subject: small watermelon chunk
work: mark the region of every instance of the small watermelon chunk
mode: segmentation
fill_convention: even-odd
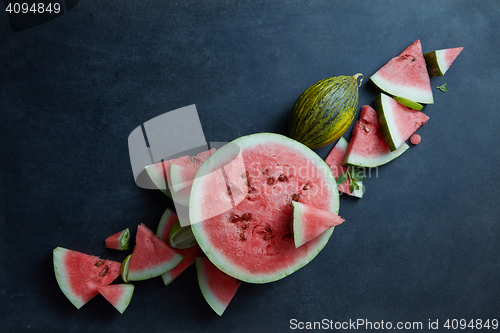
[[[181,262],[183,258],[183,256],[177,253],[172,249],[163,241],[159,238],[148,228],[143,223],[138,226],[136,237],[136,243],[128,264],[128,271],[125,278],[130,281],[144,280],[158,276],[171,269]]]
[[[457,48],[453,48],[438,50],[426,53],[423,55],[425,59],[430,77],[435,77],[444,75],[454,61],[464,48],[462,46]]]
[[[162,278],[165,285],[169,284],[195,262],[195,257],[203,254],[198,244],[186,249],[175,249],[169,245],[169,234],[172,227],[176,224],[178,220],[178,216],[171,208],[167,208],[163,214],[161,218],[157,228],[156,235],[162,240],[174,251],[184,257],[182,261],[177,265],[171,269],[161,275]]]
[[[90,300],[98,294],[98,288],[111,284],[120,274],[120,270],[121,264],[118,262],[100,259],[99,257],[90,255],[60,247],[56,247],[53,252],[53,262],[56,279],[60,288],[69,300],[79,309]]]
[[[215,148],[210,149],[210,150],[202,152],[195,156],[184,156],[166,161],[160,162],[146,166],[145,168],[148,174],[155,185],[165,194],[172,199],[172,195],[168,186],[169,182],[169,178],[171,173],[171,164],[175,164],[179,166],[190,168],[198,169],[205,160],[215,152]]]
[[[294,241],[296,248],[297,248],[314,239],[321,235],[325,231],[343,223],[345,221],[341,217],[334,213],[316,208],[310,205],[292,201],[293,213],[293,218],[292,222],[293,228]]]
[[[430,104],[434,103],[433,96],[428,70],[422,51],[420,40],[417,40],[396,57],[393,58],[375,73],[370,77],[370,81],[381,90],[389,95],[401,97],[419,103]]]
[[[376,167],[387,163],[399,156],[410,147],[405,143],[395,151],[391,151],[386,142],[380,127],[376,111],[368,105],[365,105],[361,108],[359,120],[354,125],[352,131],[352,137],[347,148],[344,161],[344,165],[351,165],[365,167]]]
[[[125,250],[129,249],[129,247],[130,233],[128,228],[125,229],[114,234],[105,239],[105,247],[111,249],[121,250]]]
[[[377,96],[375,104],[381,129],[385,139],[391,151],[394,151],[404,144],[405,142],[417,129],[428,121],[429,117],[420,111],[413,110],[399,103],[391,97],[382,93]]]
[[[237,290],[241,283],[238,279],[230,276],[220,270],[206,257],[197,257],[195,260],[196,264],[198,280],[200,288],[204,297],[207,302],[218,315],[221,316],[236,293]]]
[[[134,290],[134,285],[129,283],[123,284],[115,284],[102,287],[99,288],[98,291],[101,295],[117,309],[121,314],[125,311],[129,304],[131,300]]]
[[[346,151],[348,146],[348,142],[344,137],[340,137],[339,139],[325,160],[328,165],[332,171],[333,174],[336,179],[343,173],[348,172],[348,167],[343,166]],[[351,192],[349,180],[347,180],[338,186],[339,193],[340,192],[360,198],[362,198],[364,191],[362,181],[357,181],[358,186],[359,184],[359,189],[355,189]]]

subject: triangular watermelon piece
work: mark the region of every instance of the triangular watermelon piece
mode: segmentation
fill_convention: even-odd
[[[193,168],[197,170],[206,159],[214,153],[216,149],[212,147],[212,149],[200,153],[195,156],[183,156],[178,158],[152,164],[145,167],[148,174],[155,185],[165,194],[172,199],[172,195],[169,188],[169,179],[171,172],[170,168],[171,164],[175,164],[182,167]]]
[[[134,290],[134,285],[128,283],[124,284],[115,284],[102,287],[98,289],[99,293],[118,310],[121,314],[125,311],[129,304],[131,300]]]
[[[307,204],[300,203],[292,200],[293,214],[293,218],[292,223],[295,247],[297,248],[314,239],[321,235],[325,231],[334,227],[344,222],[342,218],[336,214],[331,212],[322,210]]]
[[[56,279],[60,288],[69,300],[79,309],[90,300],[98,294],[98,288],[111,284],[120,274],[121,263],[109,260],[103,260],[98,257],[60,247],[56,247],[53,252],[53,262]]]
[[[433,95],[426,63],[423,55],[420,40],[417,40],[400,54],[392,59],[370,77],[370,81],[381,90],[390,95],[397,96],[419,103],[430,104],[434,103],[433,99]]]
[[[453,48],[438,50],[426,53],[423,55],[425,59],[430,77],[443,76],[463,49],[463,47],[459,47],[457,48]]]
[[[195,245],[186,249],[176,249],[172,248],[169,244],[169,234],[171,229],[178,220],[177,214],[171,209],[167,208],[163,214],[160,220],[157,230],[156,235],[162,240],[174,251],[184,257],[182,261],[177,265],[173,268],[162,274],[161,276],[165,285],[169,284],[195,262],[195,257],[203,254],[203,253],[198,245]]]
[[[348,146],[348,141],[341,136],[325,160],[328,165],[332,171],[336,181],[340,175],[348,171],[348,167],[343,166],[346,151]],[[364,191],[362,181],[357,181],[358,186],[359,184],[359,189],[355,189],[351,192],[349,180],[347,180],[338,186],[339,193],[340,192],[360,198],[362,198]]]
[[[385,139],[391,151],[394,151],[404,144],[407,139],[422,125],[426,123],[429,117],[420,111],[413,110],[401,104],[391,97],[382,93],[376,98],[375,106],[381,129]]]
[[[409,147],[406,143],[402,144],[397,150],[391,151],[386,142],[380,127],[377,113],[370,105],[365,105],[361,108],[359,120],[354,125],[352,131],[352,136],[346,151],[344,165],[351,165],[365,167],[376,167],[387,163],[396,158],[406,151]]]
[[[237,290],[241,283],[238,279],[230,276],[220,270],[206,257],[197,257],[195,261],[196,264],[198,280],[200,288],[205,299],[215,312],[220,316],[221,316],[236,293]]]
[[[181,262],[183,258],[183,256],[177,253],[172,249],[163,241],[159,238],[148,228],[144,224],[140,224],[137,230],[135,247],[129,261],[128,272],[126,278],[129,281],[144,280],[158,276],[171,269]]]

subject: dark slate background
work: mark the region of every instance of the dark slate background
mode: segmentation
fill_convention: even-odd
[[[1,332],[289,332],[291,320],[341,322],[360,319],[397,322],[439,320],[441,330],[446,319],[491,319],[500,317],[499,205],[500,117],[498,41],[500,4],[497,0],[476,2],[460,1],[173,1],[67,0],[64,15],[37,19],[0,13],[0,111],[1,115],[0,314]],[[193,266],[167,288],[159,278],[137,283],[130,306],[122,316],[100,296],[77,311],[61,292],[53,274],[52,249],[60,246],[121,261],[127,254],[105,249],[102,241],[110,234],[127,227],[134,231],[140,222],[154,229],[164,209],[171,204],[159,191],[142,190],[135,185],[129,161],[127,139],[133,128],[158,115],[187,105],[196,104],[207,141],[229,141],[243,135],[266,131],[286,134],[287,115],[300,92],[324,77],[362,73],[366,76],[359,93],[360,105],[373,104],[377,91],[367,82],[370,75],[418,38],[426,51],[461,46],[465,48],[445,76],[432,79],[435,102],[422,110],[431,118],[419,131],[423,140],[395,161],[379,168],[366,182],[365,198],[359,200],[342,196],[340,213],[347,221],[335,231],[328,245],[309,265],[283,280],[263,285],[243,284],[221,318],[206,304],[198,287]],[[434,88],[446,82],[450,90],[445,94]],[[324,158],[331,146],[316,151]]]

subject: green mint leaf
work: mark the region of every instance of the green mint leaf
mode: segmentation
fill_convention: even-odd
[[[443,92],[448,92],[449,90],[446,86],[447,83],[442,84],[441,86],[435,87],[438,89],[442,91]]]
[[[348,177],[347,173],[343,172],[345,173],[340,174],[336,181],[337,185],[341,185],[342,184],[346,181]]]
[[[360,169],[361,168],[353,167],[350,172],[350,177],[355,181],[361,181],[365,179],[366,178],[366,174],[365,171]]]
[[[350,191],[352,194],[355,190],[359,190],[359,186],[351,177],[350,180]]]

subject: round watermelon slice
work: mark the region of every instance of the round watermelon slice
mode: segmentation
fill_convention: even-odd
[[[200,288],[204,297],[207,302],[218,315],[221,316],[234,296],[241,283],[242,282],[228,275],[221,271],[206,257],[197,257],[196,260],[197,275]]]
[[[346,150],[344,164],[349,165],[365,167],[376,167],[388,163],[399,156],[406,151],[409,147],[405,142],[396,151],[391,151],[385,140],[379,124],[377,113],[373,108],[368,105],[364,105],[361,109],[359,119],[352,128],[352,137]]]
[[[464,48],[462,46],[457,48],[452,48],[440,50],[436,50],[431,52],[425,53],[424,56],[427,66],[430,77],[435,77],[444,75],[450,67],[451,65]]]
[[[393,58],[375,73],[370,77],[370,81],[381,90],[390,95],[404,98],[414,102],[428,104],[434,103],[433,99],[433,95],[426,63],[423,55],[420,40],[418,40],[413,43],[398,56]]]
[[[217,150],[200,168],[193,182],[189,205],[189,212],[193,233],[199,245],[206,255],[220,270],[239,280],[252,283],[265,283],[280,279],[292,273],[312,260],[328,242],[333,230],[327,231],[314,240],[299,248],[295,248],[292,231],[292,201],[306,203],[323,210],[338,213],[339,205],[339,196],[335,179],[327,164],[315,152],[298,142],[278,134],[260,133],[239,138]]]
[[[56,279],[60,288],[69,300],[79,309],[90,300],[97,295],[100,287],[107,286],[119,276],[121,264],[115,261],[99,259],[99,257],[90,255],[60,247],[56,247],[53,252],[53,262]]]

